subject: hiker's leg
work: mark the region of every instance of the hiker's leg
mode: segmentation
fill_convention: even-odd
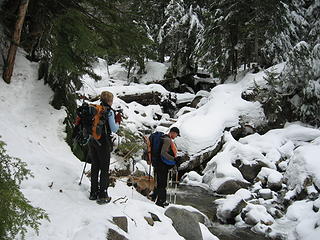
[[[99,165],[98,158],[96,150],[93,145],[93,143],[89,143],[89,153],[92,159],[91,168],[91,188],[90,192],[92,195],[98,193],[98,181]]]
[[[104,145],[101,145],[99,153],[99,158],[100,176],[100,184],[99,197],[102,198],[108,197],[107,190],[107,189],[109,182],[109,174],[110,156],[110,151],[108,151],[107,145],[103,144]]]
[[[156,169],[154,166],[154,187],[152,193],[151,195],[150,193],[151,200],[154,201],[155,201],[158,195],[157,184],[157,180],[158,182],[157,177]]]
[[[157,203],[162,203],[166,201],[166,189],[167,185],[168,169],[165,165],[166,164],[159,164],[159,166],[157,168],[157,194],[158,196]]]

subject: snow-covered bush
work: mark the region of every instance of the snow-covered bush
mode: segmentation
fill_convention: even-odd
[[[300,120],[306,123],[318,126],[320,125],[320,60],[320,44],[315,45],[313,48],[307,43],[302,41],[295,46],[289,54],[287,63],[282,73],[278,75],[272,72],[267,72],[267,77],[264,79],[268,82],[264,87],[256,86],[254,90],[256,93],[256,99],[262,103],[269,126],[271,123],[275,127],[283,126],[286,121]]]
[[[310,45],[303,41],[298,43],[290,53],[286,67],[280,77],[282,94],[288,94],[291,98],[291,102],[297,115],[302,121],[315,125],[319,125],[320,123],[319,111],[320,95],[320,76],[318,68],[320,67],[319,61],[320,57],[319,45],[316,45],[313,50]]]

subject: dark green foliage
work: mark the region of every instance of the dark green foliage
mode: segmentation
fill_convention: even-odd
[[[266,84],[265,86],[260,86],[256,84],[253,91],[256,98],[255,100],[260,102],[264,111],[265,115],[267,121],[268,129],[277,128],[283,127],[287,121],[292,121],[297,120],[297,116],[293,113],[291,105],[289,99],[288,95],[281,94],[281,84],[279,76],[280,74],[273,71],[266,71],[266,77],[264,77]]]
[[[126,160],[128,160],[132,157],[139,151],[143,149],[141,138],[142,137],[138,136],[131,131],[127,129],[125,129],[121,127],[118,134],[123,140],[122,141],[115,151],[118,155],[125,157]]]
[[[286,67],[280,77],[281,83],[281,90],[283,94],[291,95],[292,103],[295,113],[299,116],[299,120],[313,125],[320,126],[320,74],[319,70],[320,64],[320,45],[318,44],[313,48],[305,42],[299,42],[290,53]]]
[[[20,185],[22,181],[28,179],[28,177],[32,177],[31,172],[26,167],[26,163],[22,162],[20,159],[11,157],[6,153],[4,141],[0,141],[0,214],[0,240],[11,240],[18,234],[20,234],[23,240],[27,231],[27,227],[31,227],[38,233],[40,225],[40,220],[44,219],[49,220],[48,215],[41,208],[33,207],[20,190]]]
[[[201,21],[201,10],[196,4],[195,7],[186,5],[183,0],[179,1],[171,1],[166,8],[165,15],[166,21],[160,28],[158,36],[159,36],[158,40],[159,44],[165,46],[164,51],[166,55],[170,56],[171,66],[171,71],[172,75],[168,78],[183,77],[189,75],[195,75],[197,68],[194,49],[196,48],[197,39],[201,36],[201,32],[203,28]]]
[[[257,63],[263,67],[267,67],[285,60],[289,51],[299,40],[303,35],[306,22],[303,17],[301,9],[292,3],[287,5],[282,1],[259,1],[243,0],[239,1],[231,0],[224,0],[222,1],[213,1],[209,9],[204,12],[205,16],[205,26],[204,37],[199,43],[199,47],[197,51],[202,64],[210,70],[214,76],[225,79],[231,74],[237,74],[237,70],[242,64],[245,70],[252,63]]]
[[[287,121],[297,121],[297,120],[316,126],[320,126],[320,74],[319,70],[320,62],[320,45],[316,45],[313,49],[305,42],[299,42],[289,54],[289,58],[283,71],[279,74],[272,72],[267,72],[267,78],[266,76],[267,85],[263,87],[256,86],[254,92],[258,96],[256,100],[262,103],[269,126],[280,127]]]

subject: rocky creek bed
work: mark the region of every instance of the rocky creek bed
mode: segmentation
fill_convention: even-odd
[[[210,231],[221,240],[235,240],[239,239],[254,240],[263,240],[268,238],[260,234],[251,231],[249,227],[245,228],[238,228],[233,225],[229,224],[221,224],[217,219],[215,215],[217,208],[217,206],[212,202],[222,196],[217,196],[212,192],[201,187],[184,185],[179,185],[176,192],[176,204],[183,205],[189,205],[197,209],[208,217],[212,222],[212,227],[209,228]],[[173,198],[174,189],[168,189],[168,197],[170,196],[170,192],[172,192],[172,196]]]

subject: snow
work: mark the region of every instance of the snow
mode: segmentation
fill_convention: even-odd
[[[206,226],[201,223],[200,224],[200,228],[203,236],[203,240],[218,240],[220,239],[215,236],[208,230]]]
[[[215,200],[215,203],[218,204],[217,212],[217,216],[221,221],[226,222],[226,219],[230,217],[231,212],[243,201],[245,201],[251,198],[252,195],[251,194],[247,189],[239,189],[235,194],[229,195],[224,199],[219,199]]]
[[[304,201],[297,201],[295,202],[288,208],[287,213],[287,217],[292,221],[296,222],[297,225],[294,232],[292,237],[298,239],[302,239],[315,240],[319,239],[320,234],[320,230],[319,226],[320,222],[320,213],[312,210],[313,205],[313,201],[308,201],[302,200]]]
[[[215,191],[224,183],[229,180],[235,180],[243,182],[247,182],[243,177],[240,171],[236,168],[232,166],[232,158],[233,156],[228,152],[230,151],[226,150],[222,152],[220,152],[208,162],[206,167],[203,172],[205,173],[203,178],[203,182],[209,185],[211,189]],[[226,144],[224,149],[229,149],[231,147],[232,149],[232,144]]]
[[[151,61],[150,61],[145,64],[146,71],[147,73],[141,77],[142,78],[138,81],[141,83],[144,83],[157,82],[157,81],[165,79],[165,77],[164,76],[168,68],[165,64]]]
[[[318,188],[320,187],[320,171],[319,160],[317,157],[320,153],[320,149],[318,144],[311,144],[313,143],[297,148],[294,155],[291,160],[289,164],[286,172],[286,176],[288,180],[288,185],[290,189],[299,188],[296,190],[300,191],[305,183],[306,179],[310,177],[313,178],[313,181]]]
[[[100,206],[88,200],[90,181],[85,176],[81,186],[77,185],[84,167],[72,153],[69,146],[65,142],[65,126],[63,122],[66,114],[64,109],[56,110],[49,103],[53,95],[49,87],[37,80],[37,64],[28,62],[20,51],[17,57],[13,79],[10,85],[0,81],[0,138],[7,143],[7,150],[9,155],[20,158],[25,161],[35,177],[23,182],[21,186],[23,192],[33,205],[45,209],[50,218],[50,222],[43,221],[39,237],[32,231],[28,232],[26,239],[105,239],[108,228],[117,230],[129,239],[151,238],[156,239],[182,239],[173,228],[171,220],[164,215],[165,209],[157,207],[150,201],[125,184],[125,179],[118,180],[114,188],[109,188],[109,192],[113,199],[107,206]],[[274,129],[262,135],[253,134],[235,141],[228,129],[239,126],[239,119],[254,127],[265,120],[261,105],[257,102],[249,102],[241,99],[241,93],[252,88],[255,82],[261,85],[265,84],[264,73],[241,73],[236,81],[216,86],[209,93],[204,91],[194,94],[175,94],[179,103],[189,102],[196,96],[203,96],[196,109],[187,108],[181,109],[177,115],[177,120],[173,125],[180,128],[181,136],[175,140],[179,150],[193,156],[198,156],[216,146],[219,141],[223,141],[223,149],[209,161],[201,175],[195,172],[186,173],[182,183],[216,190],[229,179],[247,183],[239,169],[232,165],[238,160],[245,165],[264,163],[257,178],[266,178],[269,183],[283,182],[288,189],[284,197],[292,202],[283,218],[274,220],[263,205],[249,203],[243,212],[248,221],[255,224],[253,230],[265,233],[269,227],[276,231],[286,233],[289,239],[319,239],[320,212],[313,210],[313,206],[319,206],[319,200],[312,200],[293,201],[295,197],[302,189],[306,189],[309,195],[316,195],[320,186],[320,169],[319,160],[320,130],[298,122],[286,124],[283,129]],[[125,127],[133,131],[155,128],[165,132],[173,122],[167,114],[163,114],[160,105],[143,106],[135,102],[127,104],[118,97],[125,95],[146,93],[151,91],[157,92],[164,96],[171,93],[158,84],[139,84],[126,81],[127,73],[119,63],[107,67],[106,61],[98,60],[95,71],[102,76],[102,81],[96,82],[87,76],[83,77],[84,86],[78,92],[87,96],[96,96],[106,90],[115,93],[114,108],[123,108]],[[239,200],[255,196],[254,192],[262,194],[270,194],[270,189],[262,188],[261,182],[255,182],[249,190],[241,189],[235,194],[226,197],[221,203],[221,212],[232,209]],[[147,72],[139,81],[149,83],[162,78],[167,66],[163,64],[149,61],[146,66]],[[124,232],[111,222],[113,216],[127,216],[129,233]],[[151,227],[143,218],[150,215],[149,211],[155,214],[162,220]],[[119,157],[111,155],[112,169],[124,165]],[[205,226],[200,224],[204,239],[216,239]],[[147,171],[148,166],[138,159],[138,170]],[[111,202],[121,197],[128,199],[125,203]],[[281,73],[284,63],[273,67]],[[159,121],[153,117],[157,114],[163,115]]]
[[[269,214],[264,206],[260,205],[251,204],[249,203],[244,209],[245,213],[246,211],[245,221],[251,223],[249,224],[255,225],[259,223],[266,223],[266,225],[271,225],[274,221],[273,217]]]
[[[225,128],[238,126],[239,118],[241,116],[246,116],[247,121],[254,126],[265,117],[260,105],[258,102],[250,102],[246,101],[241,98],[241,93],[246,89],[253,85],[254,81],[263,77],[263,73],[254,74],[248,73],[243,79],[237,83],[234,83],[219,85],[212,89],[206,103],[197,109],[180,117],[178,120],[176,125],[180,128],[181,134],[183,137],[183,141],[178,139],[177,142],[182,150],[192,155],[201,153],[204,149],[213,148],[222,136]]]
[[[50,222],[43,220],[38,236],[30,229],[26,236],[27,240],[45,239],[52,240],[60,239],[95,240],[106,239],[106,234],[109,228],[114,229],[129,239],[142,239],[140,237],[156,239],[183,239],[175,230],[172,225],[172,221],[164,215],[164,209],[157,206],[125,183],[125,179],[117,181],[114,188],[110,187],[108,191],[113,200],[107,205],[99,205],[92,201],[88,200],[90,185],[89,179],[84,177],[80,186],[78,184],[84,166],[72,153],[65,140],[65,127],[63,123],[66,114],[64,109],[58,110],[54,109],[49,103],[53,95],[51,89],[41,81],[37,81],[37,63],[31,63],[24,58],[24,53],[20,50],[17,56],[13,77],[10,85],[0,81],[0,124],[1,140],[7,143],[7,152],[11,156],[20,158],[27,163],[34,176],[21,184],[21,190],[32,205],[43,208],[49,214]],[[116,86],[106,88],[102,82],[97,83],[88,81],[83,93],[97,93],[105,89],[113,91],[120,94],[121,91],[131,92],[130,87],[124,88]],[[128,220],[128,233],[123,232],[111,221],[114,216],[125,216]],[[160,218],[161,222],[156,222],[153,227],[149,226],[143,217],[150,216],[150,211]],[[215,239],[208,231],[205,226],[201,226],[205,239]],[[121,197],[128,199],[125,203],[112,202]],[[111,82],[105,80],[109,75],[100,68],[100,73],[105,74],[102,81]],[[152,106],[144,111],[155,111],[156,107]],[[115,105],[125,104],[116,98]],[[132,111],[131,106],[127,106],[128,116]],[[116,157],[112,155],[111,162],[118,161]],[[162,89],[154,85],[154,89]],[[116,75],[114,71],[109,71]]]
[[[261,170],[257,176],[257,178],[262,179],[267,179],[267,182],[272,184],[275,183],[281,183],[283,178],[282,174],[277,171],[276,170],[264,167],[262,167]]]

